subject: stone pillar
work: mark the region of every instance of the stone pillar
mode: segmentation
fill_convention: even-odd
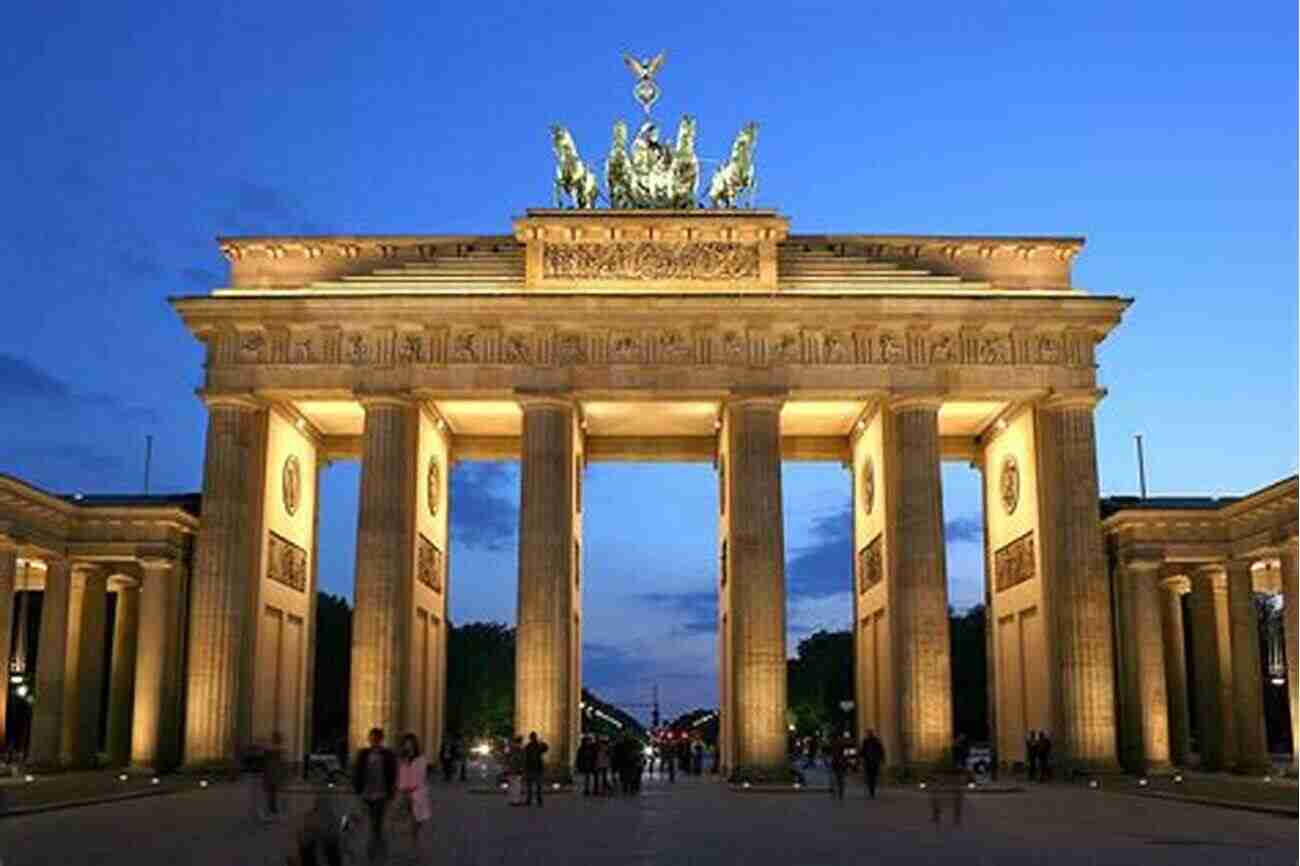
[[[1190,581],[1183,575],[1165,578],[1161,583],[1161,617],[1163,637],[1171,762],[1178,767],[1187,767],[1190,755],[1190,736],[1182,595],[1190,590]]]
[[[571,771],[574,746],[571,739],[577,706],[573,701],[573,580],[574,475],[575,407],[570,400],[553,396],[530,395],[519,398],[523,412],[516,660],[515,732],[527,738],[534,731],[549,744],[548,773],[560,778]]]
[[[1038,415],[1039,470],[1043,479],[1041,522],[1045,535],[1042,554],[1048,612],[1055,644],[1056,691],[1053,714],[1060,728],[1054,749],[1063,768],[1106,770],[1116,768],[1114,657],[1110,589],[1101,536],[1094,419],[1096,393],[1055,396],[1044,403]]]
[[[1284,615],[1287,667],[1287,680],[1290,703],[1293,751],[1291,771],[1295,773],[1300,763],[1300,683],[1297,663],[1300,659],[1300,624],[1297,614],[1300,609],[1300,588],[1297,573],[1298,546],[1297,539],[1291,538],[1280,549],[1281,572],[1284,600]]]
[[[1122,658],[1126,691],[1124,704],[1125,714],[1123,729],[1125,738],[1123,749],[1125,769],[1140,774],[1169,767],[1169,732],[1165,661],[1158,582],[1162,562],[1158,560],[1135,560],[1122,564],[1119,583],[1123,598]]]
[[[894,609],[892,642],[897,654],[895,663],[900,751],[897,763],[905,768],[917,768],[943,761],[953,743],[950,650],[938,424],[939,400],[907,398],[891,404],[886,455],[892,465],[887,468],[886,506],[892,518],[891,596]]]
[[[1250,559],[1233,559],[1227,565],[1227,589],[1232,652],[1233,703],[1237,750],[1235,771],[1242,774],[1263,775],[1271,768],[1264,725],[1262,677],[1259,643],[1258,616],[1254,600]]]
[[[1201,567],[1192,575],[1188,609],[1192,619],[1192,644],[1197,701],[1196,712],[1200,769],[1204,771],[1219,771],[1225,767],[1225,734],[1224,707],[1221,702],[1222,692],[1220,680],[1220,635],[1217,619],[1215,582],[1221,578],[1221,571],[1217,566]]]
[[[730,618],[734,722],[730,726],[735,733],[734,767],[735,771],[780,772],[787,766],[787,733],[785,717],[787,703],[785,586],[781,478],[780,419],[782,396],[744,396],[729,400],[726,405],[727,450],[730,460],[727,479],[729,504]]]
[[[203,485],[203,512],[198,535],[190,612],[185,721],[185,761],[191,767],[231,765],[237,761],[243,720],[247,716],[249,684],[244,681],[243,659],[255,633],[248,611],[258,572],[260,505],[265,445],[266,411],[247,398],[210,398]]]
[[[0,663],[3,667],[2,673],[5,678],[3,689],[0,693],[0,749],[7,748],[8,731],[7,726],[7,706],[9,663],[12,651],[11,643],[13,606],[15,595],[15,579],[17,568],[17,547],[8,538],[0,537],[0,648],[4,651]]]
[[[63,713],[67,668],[66,652],[68,631],[68,612],[71,589],[70,563],[66,559],[47,556],[45,582],[40,619],[36,677],[36,701],[34,709],[28,759],[31,767],[52,768],[62,764]]]
[[[123,765],[129,763],[131,747],[131,721],[136,662],[140,591],[136,585],[121,585],[117,588],[112,649],[110,696],[109,700],[107,750],[111,765]]]
[[[181,757],[181,680],[184,631],[183,602],[186,575],[183,566],[167,557],[145,556],[141,561],[143,577],[138,600],[139,608],[131,734],[131,765],[137,769],[158,772],[169,770],[179,764]]]
[[[414,566],[414,520],[418,423],[418,407],[410,400],[397,396],[367,396],[362,401],[365,411],[356,557],[349,720],[352,747],[363,745],[371,727],[383,728],[390,746],[395,747],[403,717],[403,706],[410,641],[410,587]]]
[[[63,736],[63,757],[68,765],[81,768],[94,767],[97,762],[102,707],[101,702],[105,655],[107,587],[108,573],[102,565],[78,563],[74,568],[72,591],[69,607],[67,670],[65,689]]]
[[[1222,564],[1214,567],[1213,585],[1216,628],[1220,695],[1220,715],[1225,770],[1236,765],[1237,750],[1234,702],[1233,652],[1231,628],[1230,607],[1228,601],[1226,572]]]

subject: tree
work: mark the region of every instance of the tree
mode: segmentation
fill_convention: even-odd
[[[950,612],[949,617],[954,735],[963,734],[971,741],[986,741],[989,737],[987,681],[987,656],[985,636],[986,618],[984,605],[977,605],[961,613]]]
[[[321,592],[317,596],[316,641],[314,651],[314,674],[311,743],[314,750],[335,749],[340,741],[346,741],[348,730],[352,616],[352,609],[344,597]]]
[[[853,728],[852,715],[842,710],[841,703],[854,700],[852,634],[848,631],[830,631],[820,630],[798,643],[797,658],[788,663],[788,705],[795,714],[796,729],[801,733],[823,732],[828,733]]]
[[[447,732],[465,737],[484,736],[508,736],[513,729],[515,662],[515,629],[500,623],[471,623],[450,629],[447,653],[447,687],[446,692]]]

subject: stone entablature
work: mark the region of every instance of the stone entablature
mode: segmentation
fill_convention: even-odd
[[[268,236],[219,238],[220,249],[231,265],[227,291],[311,290],[316,292],[519,293],[548,290],[588,293],[614,292],[648,294],[785,292],[1030,291],[1074,292],[1070,267],[1085,242],[1078,237],[873,235],[868,234],[788,235],[788,219],[772,211],[709,211],[681,212],[532,210],[515,221],[515,235],[390,235]]]
[[[0,538],[20,546],[26,556],[38,558],[49,555],[84,561],[129,562],[158,557],[180,560],[187,555],[198,526],[198,495],[61,497],[46,492],[11,476],[0,474]]]
[[[1240,498],[1201,498],[1151,497],[1145,500],[1135,497],[1109,497],[1102,500],[1103,530],[1113,556],[1118,562],[1153,560],[1171,563],[1220,563],[1239,558],[1275,556],[1282,544],[1295,544],[1300,508],[1297,477],[1293,476]]]

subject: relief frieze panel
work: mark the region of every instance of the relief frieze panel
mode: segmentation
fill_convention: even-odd
[[[1036,576],[1034,532],[1031,530],[996,551],[994,555],[994,583],[996,592],[1001,592],[1032,579]]]
[[[299,592],[305,592],[307,583],[307,552],[302,548],[272,531],[268,533],[267,578]]]
[[[756,279],[759,275],[760,254],[756,245],[720,242],[664,243],[643,241],[635,242],[546,244],[542,254],[542,275],[544,279],[573,280],[714,280],[718,281]]]
[[[698,328],[520,330],[469,326],[359,329],[324,326],[316,328],[273,328],[214,334],[208,339],[214,367],[279,364],[367,367],[433,365],[584,366],[636,366],[662,364],[767,367],[806,366],[963,366],[974,367],[1047,366],[1092,369],[1094,362],[1092,339],[1088,333],[1015,333],[975,329],[949,330],[909,330],[885,327],[851,331],[814,328],[749,329],[742,327]]]

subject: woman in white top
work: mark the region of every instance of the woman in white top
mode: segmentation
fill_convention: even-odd
[[[414,822],[414,841],[418,844],[421,826],[431,818],[431,807],[427,785],[427,760],[421,752],[419,741],[413,733],[407,733],[401,739],[399,748],[398,791],[409,805]]]

